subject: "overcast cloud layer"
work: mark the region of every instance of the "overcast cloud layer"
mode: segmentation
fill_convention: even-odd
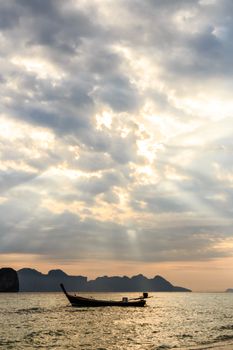
[[[69,0],[65,1],[57,0],[0,0],[0,86],[1,90],[0,131],[0,254],[36,254],[42,259],[55,259],[76,261],[84,259],[130,261],[135,262],[200,261],[232,256],[233,162],[232,114],[233,56],[233,0]]]

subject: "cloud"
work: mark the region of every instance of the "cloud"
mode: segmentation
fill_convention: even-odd
[[[86,259],[91,256],[97,259],[128,259],[132,261],[152,261],[207,260],[231,255],[229,248],[222,248],[232,234],[232,137],[231,133],[233,105],[231,96],[232,74],[232,2],[227,0],[217,1],[152,0],[118,1],[62,1],[14,0],[0,3],[1,96],[2,100],[0,138],[1,165],[0,170],[1,207],[0,236],[2,253],[34,253],[51,257],[59,256],[63,259]]]
[[[35,218],[34,214],[36,213],[35,209],[31,210],[29,206],[33,204],[33,200],[27,196],[29,203],[27,205],[21,201],[15,201],[12,203],[1,204],[1,213],[6,212],[5,219],[7,218],[8,225],[6,225],[6,220],[1,220],[1,253],[11,252],[25,254],[29,253],[43,255],[50,259],[70,259],[74,260],[91,258],[96,259],[157,262],[166,261],[184,261],[191,260],[196,261],[213,259],[217,257],[229,256],[231,251],[221,250],[219,246],[225,240],[225,236],[221,231],[221,227],[210,225],[203,227],[180,227],[176,225],[174,231],[174,225],[169,225],[165,228],[146,228],[146,222],[138,230],[137,225],[133,226],[135,234],[133,241],[129,233],[129,227],[120,224],[109,220],[102,222],[98,220],[89,218],[82,220],[79,215],[68,212],[64,212],[61,214],[53,214],[44,210],[39,209]],[[231,228],[229,226],[225,228],[230,232]],[[8,211],[10,206],[11,212]]]
[[[29,181],[35,177],[36,175],[35,173],[21,172],[23,171],[14,172],[16,171],[9,172],[11,171],[0,172],[0,191],[3,192],[7,191],[8,190],[12,187],[17,186],[22,183]]]

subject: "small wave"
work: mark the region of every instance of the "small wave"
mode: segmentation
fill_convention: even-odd
[[[222,335],[220,335],[214,339],[216,340],[214,341],[222,341],[233,340],[233,334],[226,334]]]
[[[228,325],[222,326],[218,329],[221,330],[233,330],[233,324]]]
[[[65,310],[66,312],[75,313],[80,313],[82,312],[87,313],[91,313],[96,309],[92,308],[76,308],[69,305],[68,305],[66,310]]]
[[[1,339],[0,342],[0,346],[5,346],[3,347],[10,346],[12,347],[13,345],[16,350],[17,346],[14,346],[17,344],[21,342],[18,340],[7,340]]]
[[[38,307],[35,307],[31,308],[27,308],[19,309],[13,313],[20,314],[25,314],[38,313],[42,313],[46,311],[45,309]]]
[[[177,335],[178,340],[179,339],[183,339],[190,338],[190,339],[194,337],[190,334],[180,334],[182,335]]]
[[[55,337],[62,336],[66,333],[65,332],[64,330],[57,329],[59,330],[52,331],[54,330],[40,331],[34,331],[29,333],[24,337],[25,339],[38,337],[43,336],[50,336],[54,337],[55,335]]]

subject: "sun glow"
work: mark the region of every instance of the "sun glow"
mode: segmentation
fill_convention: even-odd
[[[101,114],[97,114],[96,117],[96,125],[97,129],[101,130],[105,127],[109,129],[111,129],[112,123],[112,114],[109,112],[105,111]]]
[[[47,79],[51,78],[56,80],[60,80],[64,78],[65,76],[64,72],[60,72],[59,69],[44,59],[42,58],[37,58],[24,56],[24,57],[20,56],[16,56],[11,59],[11,63],[19,67],[24,69],[28,72],[34,73],[38,78],[43,79]]]

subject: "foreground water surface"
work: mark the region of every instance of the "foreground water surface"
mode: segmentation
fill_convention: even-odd
[[[0,294],[0,349],[55,349],[110,350],[127,349],[142,350],[190,349],[195,348],[199,349],[212,348],[219,349],[223,346],[233,350],[233,293],[151,293],[154,298],[148,299],[147,306],[143,308],[123,308],[117,307],[95,308],[72,308],[62,293],[19,293],[17,294]],[[112,294],[91,294],[99,298],[118,299],[125,295],[118,293]],[[133,297],[139,295],[132,293],[126,296]]]

